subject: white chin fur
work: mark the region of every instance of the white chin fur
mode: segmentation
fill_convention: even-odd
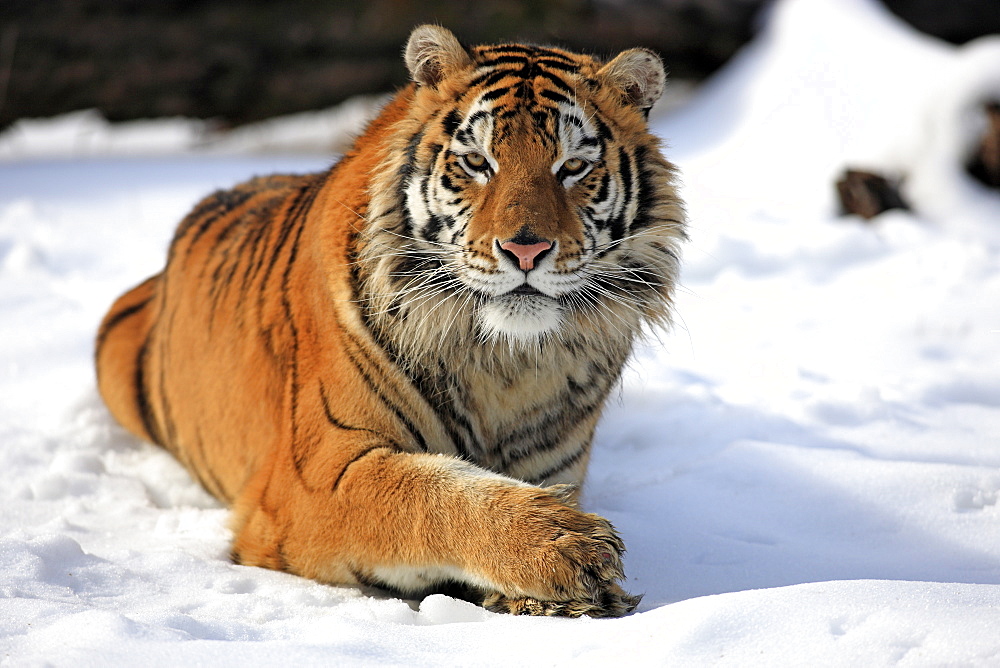
[[[534,342],[558,329],[563,321],[562,307],[553,299],[538,295],[510,295],[495,298],[481,305],[478,314],[480,323],[487,338],[494,340],[510,340],[526,343]]]

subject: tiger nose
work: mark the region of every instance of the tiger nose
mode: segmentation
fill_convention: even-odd
[[[524,271],[528,271],[534,268],[535,261],[544,253],[549,250],[552,246],[550,242],[542,240],[536,243],[530,244],[522,244],[514,241],[510,241],[500,244],[501,249],[516,258],[519,264],[519,268]]]

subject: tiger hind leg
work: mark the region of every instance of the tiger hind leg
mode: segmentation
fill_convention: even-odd
[[[153,308],[159,278],[157,274],[119,297],[105,316],[98,331],[95,352],[95,357],[99,391],[109,409],[118,422],[135,435],[146,440],[157,442],[146,386],[144,357],[154,319]]]

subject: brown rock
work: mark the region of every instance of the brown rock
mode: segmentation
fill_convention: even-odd
[[[873,172],[854,169],[847,169],[842,177],[837,181],[836,186],[841,205],[842,213],[846,215],[853,214],[868,220],[887,210],[895,208],[908,209],[899,192],[897,183]]]
[[[969,173],[984,184],[1000,190],[1000,101],[992,101],[983,105],[987,123],[986,128],[968,167]]]

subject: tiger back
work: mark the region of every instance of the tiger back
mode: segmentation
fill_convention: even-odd
[[[494,610],[524,614],[617,616],[639,602],[621,588],[623,543],[608,522],[575,506],[600,411],[643,327],[668,324],[685,220],[670,166],[647,127],[646,114],[665,86],[663,66],[652,52],[632,48],[607,63],[561,50],[514,44],[466,48],[445,28],[423,25],[412,32],[405,54],[413,83],[399,91],[341,160],[324,173],[262,177],[203,199],[178,227],[164,269],[117,300],[99,329],[96,355],[99,389],[113,415],[129,430],[170,450],[212,494],[233,507],[234,561],[273,568],[331,583],[373,585],[415,596],[447,588]]]

